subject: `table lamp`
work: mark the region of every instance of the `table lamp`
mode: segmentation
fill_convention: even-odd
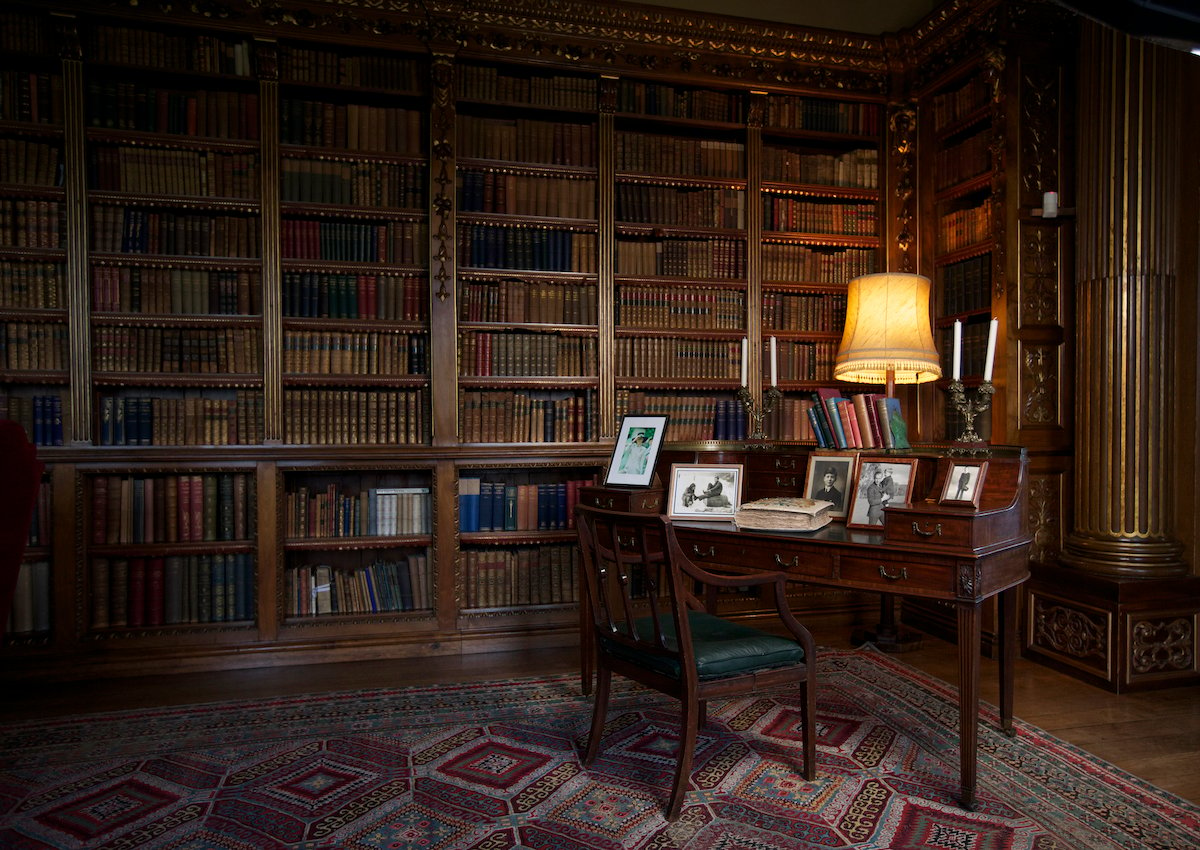
[[[923,383],[941,378],[942,372],[932,334],[930,319],[930,301],[931,281],[924,276],[908,273],[884,272],[860,276],[849,283],[845,326],[834,365],[834,377],[847,383],[886,384],[886,396],[893,396],[896,383]]]

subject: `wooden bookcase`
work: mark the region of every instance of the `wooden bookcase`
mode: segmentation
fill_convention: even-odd
[[[577,625],[570,528],[462,528],[463,481],[517,488],[590,480],[601,473],[623,413],[670,413],[672,439],[739,446],[741,345],[747,343],[747,385],[756,400],[770,381],[769,339],[776,338],[784,403],[768,422],[769,434],[811,445],[800,399],[830,383],[849,279],[893,263],[896,186],[887,104],[903,92],[881,41],[834,38],[806,59],[789,53],[792,31],[764,34],[787,58],[752,73],[742,42],[715,38],[704,62],[681,61],[630,11],[598,9],[622,17],[635,54],[617,63],[602,27],[575,44],[515,2],[506,25],[472,11],[358,9],[339,22],[314,11],[288,16],[235,0],[236,13],[218,21],[184,8],[127,13],[102,4],[22,5],[4,13],[0,142],[46,167],[0,171],[0,317],[5,335],[0,393],[6,413],[27,423],[49,467],[48,539],[31,549],[31,560],[48,562],[48,628],[5,638],[1,651],[12,676],[90,676],[488,650],[574,642]],[[238,484],[237,533],[183,541],[168,523],[167,493],[196,478]],[[425,517],[421,526],[379,534],[370,507],[387,491],[407,491]],[[797,611],[852,617],[872,607],[853,596],[797,589]],[[933,191],[940,214],[988,196],[967,177]],[[100,535],[97,523],[115,482],[120,529],[140,517],[140,534]],[[142,576],[140,620],[129,620],[130,565]],[[973,131],[944,131],[933,144],[950,151]],[[939,280],[962,258],[947,250],[936,257]],[[927,83],[921,98],[958,86],[957,78]],[[234,591],[212,594],[218,564]],[[124,594],[125,622],[113,610],[113,593]],[[753,617],[753,599],[733,606]]]

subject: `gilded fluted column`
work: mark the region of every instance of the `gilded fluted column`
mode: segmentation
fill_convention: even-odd
[[[1171,534],[1175,482],[1171,430],[1174,389],[1174,297],[1178,283],[1176,223],[1180,198],[1179,161],[1184,152],[1179,116],[1184,108],[1180,64],[1187,56],[1085,21],[1079,54],[1077,285],[1077,351],[1075,517],[1061,560],[1070,566],[1104,575],[1151,578],[1183,575],[1182,546]]]

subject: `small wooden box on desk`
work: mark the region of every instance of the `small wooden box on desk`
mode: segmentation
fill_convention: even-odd
[[[629,513],[641,513],[656,514],[665,512],[664,490],[657,480],[648,488],[635,488],[598,485],[584,486],[580,488],[579,501],[587,506]]]

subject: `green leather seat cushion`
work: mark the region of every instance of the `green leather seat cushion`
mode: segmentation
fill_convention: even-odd
[[[804,663],[804,650],[793,639],[769,634],[758,629],[701,612],[691,611],[689,617],[699,679],[715,679],[767,669]],[[640,652],[635,648],[601,637],[606,650],[628,662],[652,669],[664,675],[679,678],[679,665],[675,660]],[[639,635],[653,635],[653,620],[648,617],[635,621]],[[672,622],[668,620],[663,623],[666,645],[671,649],[677,649]]]

